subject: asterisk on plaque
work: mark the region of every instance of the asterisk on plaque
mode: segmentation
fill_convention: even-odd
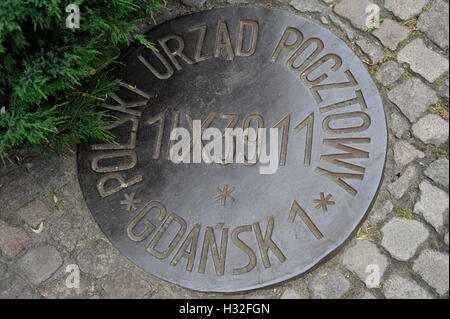
[[[333,195],[329,194],[325,197],[324,193],[322,191],[320,194],[320,199],[315,199],[314,202],[319,204],[315,207],[318,208],[322,208],[323,211],[326,212],[328,208],[328,205],[335,205],[335,203],[334,201],[330,201],[330,199],[332,196]]]
[[[136,210],[136,204],[141,203],[141,200],[135,199],[134,200],[135,194],[135,192],[130,193],[132,194],[126,194],[124,195],[126,200],[121,201],[120,204],[125,205],[127,205],[126,210],[128,211],[132,210],[130,209]]]
[[[226,199],[229,198],[233,203],[235,200],[230,194],[234,191],[235,187],[233,187],[230,189],[228,189],[228,185],[224,185],[223,190],[221,190],[218,186],[217,190],[219,194],[219,195],[214,198],[214,201],[216,201],[220,200],[222,206],[225,206],[226,202]]]

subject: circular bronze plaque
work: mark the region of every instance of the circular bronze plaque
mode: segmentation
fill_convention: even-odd
[[[194,290],[224,292],[248,290],[273,284],[306,272],[340,247],[356,229],[372,206],[382,177],[387,145],[387,129],[382,102],[376,87],[362,63],[347,45],[326,29],[304,18],[281,10],[245,7],[212,10],[175,19],[154,28],[146,36],[159,51],[153,51],[142,45],[132,47],[122,58],[123,65],[115,70],[115,76],[122,81],[123,88],[104,105],[119,119],[110,129],[118,138],[119,145],[111,145],[94,140],[79,147],[78,157],[79,179],[88,206],[98,224],[114,245],[133,262],[158,277]],[[207,151],[213,139],[205,138],[187,143],[190,162],[174,163],[168,152],[182,140],[170,140],[174,128],[184,128],[192,139],[193,131],[206,133],[208,128],[220,129],[219,141],[226,139],[225,129],[243,129],[248,128],[278,128],[278,146],[267,147],[266,152],[276,156],[274,161],[264,164],[261,146],[254,158],[238,156],[237,144],[243,136],[230,138],[232,163],[206,163],[212,156]],[[264,174],[262,168],[270,165],[275,169]],[[245,150],[252,143],[249,136]]]

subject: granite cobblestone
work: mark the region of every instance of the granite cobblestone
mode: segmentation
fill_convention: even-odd
[[[448,100],[448,46],[448,1],[436,0],[425,10],[428,0],[384,0],[383,12],[389,12],[380,28],[372,31],[366,30],[364,15],[369,0],[313,1],[281,0],[272,4],[313,19],[338,32],[356,51],[358,46],[370,60],[367,64],[384,100],[391,142],[383,185],[373,210],[368,216],[371,226],[367,231],[380,234],[363,241],[355,239],[333,259],[309,275],[269,288],[238,295],[243,298],[280,298],[284,299],[329,298],[448,298],[448,121],[437,115],[428,114],[428,108],[440,102]],[[0,167],[0,299],[25,298],[234,298],[223,294],[200,294],[160,280],[129,265],[104,237],[89,215],[76,182],[75,155],[69,154],[67,160],[38,158],[34,155],[27,157],[15,167]],[[258,0],[230,0],[217,2],[210,0],[181,0],[169,4],[171,11],[159,13],[155,18],[158,23],[185,13],[224,5],[262,5]],[[76,291],[67,290],[65,283],[64,267],[72,262],[80,267],[82,280],[80,289]],[[380,288],[364,289],[365,267],[371,263],[380,264],[383,280]],[[54,193],[64,199],[64,206],[56,212],[43,197],[43,193],[50,198]],[[418,17],[416,28],[422,33],[416,39],[403,22]],[[410,208],[411,216],[397,214],[401,208]],[[45,225],[42,233],[32,232],[42,221]],[[394,51],[394,58],[386,59],[387,49]],[[391,270],[397,266],[406,271],[401,273]]]

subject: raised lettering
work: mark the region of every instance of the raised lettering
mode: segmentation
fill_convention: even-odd
[[[136,145],[136,137],[139,124],[138,118],[134,116],[124,116],[119,118],[119,120],[112,124],[107,127],[106,129],[110,130],[130,121],[132,122],[132,125],[130,134],[130,138],[128,143],[108,144],[94,144],[91,146],[92,150],[112,150],[131,149],[135,149]]]
[[[194,265],[198,242],[199,234],[201,226],[200,224],[196,224],[186,238],[182,244],[174,257],[170,263],[171,265],[176,266],[182,257],[188,258],[188,262],[186,266],[186,271],[192,271]],[[188,252],[186,248],[190,246],[190,247]]]
[[[350,112],[348,113],[335,114],[327,116],[323,121],[323,127],[324,131],[330,134],[339,134],[348,133],[361,132],[366,130],[370,127],[371,123],[370,116],[363,112]],[[362,124],[358,126],[347,127],[341,128],[330,128],[330,122],[336,120],[348,119],[349,118],[359,118],[362,120]]]
[[[120,191],[140,182],[144,179],[141,175],[136,176],[126,182],[125,179],[120,173],[110,173],[101,177],[97,184],[97,189],[101,197],[104,198],[109,196]],[[115,180],[119,183],[105,190],[105,183],[111,180]]]
[[[202,51],[206,35],[207,30],[207,26],[206,24],[202,24],[202,25],[195,26],[190,28],[188,32],[192,32],[194,31],[199,30],[199,37],[197,41],[194,57],[195,61],[198,62],[204,61],[210,59],[214,57],[214,54],[212,53],[204,55],[202,55]]]
[[[352,105],[357,104],[360,106],[361,110],[367,109],[367,105],[361,90],[357,90],[355,92],[356,94],[356,98],[354,98],[344,101],[339,102],[331,105],[325,106],[320,108],[320,112],[322,113],[330,111],[336,109],[346,107]]]
[[[347,159],[368,158],[370,153],[359,149],[357,149],[343,144],[346,143],[370,143],[371,139],[369,138],[341,138],[339,139],[323,139],[323,144],[328,145],[340,150],[345,151],[348,153],[331,154],[321,155],[320,159],[327,162],[363,173],[365,172],[365,168],[351,163],[340,160],[341,159]]]
[[[288,69],[294,72],[302,72],[322,51],[324,47],[323,43],[320,39],[316,38],[311,38],[307,40],[300,46],[300,47],[290,58],[287,62],[287,65]],[[296,59],[313,43],[317,44],[314,50],[309,56],[309,57],[304,60],[302,64],[296,67],[293,65]]]
[[[320,174],[326,176],[330,178],[336,183],[350,194],[356,197],[357,193],[357,192],[353,187],[346,183],[343,179],[353,179],[362,180],[364,176],[363,174],[341,173],[329,171],[320,167],[316,167],[315,171]]]
[[[217,35],[216,37],[216,41],[215,58],[219,57],[224,48],[227,52],[227,60],[234,60],[234,51],[232,46],[231,39],[226,22],[224,21],[220,21],[218,27]]]
[[[158,129],[157,142],[155,146],[155,150],[153,155],[153,159],[158,159],[160,156],[163,136],[165,124],[165,120],[167,113],[167,109],[159,114],[154,117],[153,117],[145,122],[149,125],[156,124],[154,123],[160,122]]]
[[[207,159],[211,162],[212,162],[209,154],[204,150],[204,146],[202,141],[201,140],[203,132],[209,127],[214,120],[217,114],[213,111],[208,117],[205,122],[201,125],[200,132],[200,147],[202,151],[203,155],[203,157]],[[190,127],[193,132],[194,130],[192,117],[189,112],[186,112],[185,115]],[[194,146],[194,137],[192,137],[189,148],[187,150],[183,155],[182,153],[182,158],[184,159]]]
[[[174,132],[179,126],[179,122],[180,112],[174,112],[173,115],[172,125],[171,132]],[[170,140],[169,145],[167,158],[168,160],[172,160],[171,155],[171,151],[173,148],[176,142],[175,140]]]
[[[256,145],[255,155],[253,159],[249,159],[243,154],[243,161],[244,165],[248,165],[251,166],[255,165],[258,161],[261,150],[262,138],[260,138],[260,129],[264,129],[264,118],[259,114],[250,114],[245,118],[243,126],[243,139],[244,145]],[[254,141],[249,141],[248,136],[248,131],[250,124],[252,120],[256,120],[257,124],[257,131],[256,129],[257,136]]]
[[[304,165],[305,167],[309,167],[311,162],[312,146],[313,139],[314,123],[314,112],[312,112],[294,129],[298,132],[304,128],[305,126],[307,127],[306,140],[305,146]]]
[[[261,231],[259,222],[253,223],[253,227],[257,240],[264,267],[267,268],[271,267],[270,258],[269,260],[268,251],[269,249],[273,252],[280,262],[283,262],[287,259],[280,249],[272,239],[272,235],[274,226],[275,219],[272,215],[269,219],[266,230],[264,238],[263,237]]]
[[[342,64],[342,60],[338,55],[334,54],[326,54],[309,67],[302,73],[301,77],[307,84],[311,85],[315,85],[321,82],[327,78],[329,76],[325,73],[312,80],[309,79],[309,75],[315,70],[317,69],[328,60],[333,60],[334,62],[333,66],[329,69],[334,72],[338,70],[341,66]]]
[[[255,53],[259,34],[259,25],[257,21],[253,20],[252,20],[242,19],[244,20],[240,20],[239,26],[238,39],[236,50],[236,55],[239,56],[243,56],[247,57],[252,55]],[[247,25],[251,27],[252,31],[251,30],[251,35],[250,48],[246,51],[244,51],[243,46],[244,37],[245,25]]]
[[[158,41],[165,52],[169,58],[176,68],[177,70],[181,70],[182,68],[180,64],[177,60],[176,57],[180,57],[183,61],[189,64],[193,64],[194,63],[190,58],[186,56],[183,52],[185,46],[184,41],[181,37],[177,35],[171,34],[172,35],[168,35],[163,38],[158,40]],[[178,46],[179,47],[174,50],[170,50],[167,45],[167,42],[171,40],[175,40],[177,42]]]
[[[318,228],[311,219],[306,212],[298,203],[295,199],[291,207],[290,213],[288,219],[289,222],[292,223],[294,222],[296,216],[298,215],[307,226],[308,228],[316,238],[316,239],[320,240],[323,236],[323,235]]]
[[[171,213],[165,221],[155,236],[152,240],[147,248],[147,251],[154,256],[160,259],[164,259],[168,257],[171,253],[180,240],[184,234],[186,230],[186,221],[181,217],[175,213]],[[158,251],[155,247],[162,237],[166,232],[169,227],[173,222],[178,223],[180,227],[177,233],[168,246],[164,251]]]
[[[153,208],[157,208],[159,210],[158,219],[161,223],[166,216],[167,212],[165,206],[161,203],[157,201],[151,201],[143,208],[141,212],[134,217],[130,223],[127,228],[127,235],[132,241],[139,242],[144,240],[153,232],[156,227],[150,220],[144,220],[143,224],[146,228],[139,234],[135,234],[134,229]]]
[[[168,79],[173,76],[174,72],[173,68],[172,67],[168,61],[166,60],[162,54],[155,50],[149,50],[155,54],[165,68],[167,72],[163,74],[158,71],[153,65],[144,58],[142,54],[138,54],[138,59],[151,71],[154,76],[161,80],[165,80]]]
[[[239,234],[243,232],[247,232],[252,231],[252,225],[246,225],[237,227],[232,231],[231,236],[233,243],[240,249],[248,255],[249,261],[247,265],[243,267],[239,268],[234,268],[232,271],[233,275],[241,275],[250,272],[256,265],[256,256],[253,250],[239,238]]]
[[[121,171],[130,169],[136,166],[137,162],[137,155],[135,151],[127,150],[128,151],[104,152],[95,155],[92,161],[91,166],[92,170],[99,173],[107,173]],[[121,158],[129,157],[131,159],[128,164],[119,164],[107,166],[100,166],[99,164],[100,160],[110,159],[115,158]]]
[[[291,27],[287,27],[280,40],[271,58],[271,62],[276,62],[282,50],[285,49],[292,50],[299,46],[303,40],[303,36],[302,32],[295,28]],[[290,35],[291,34],[295,35],[295,40],[293,43],[289,44],[287,42]]]
[[[282,141],[280,155],[280,161],[279,165],[281,166],[285,166],[286,162],[289,133],[290,125],[290,114],[288,114],[285,118],[278,123],[274,128],[283,129]]]
[[[353,87],[358,85],[358,83],[350,70],[346,70],[344,73],[346,76],[348,80],[347,82],[343,82],[326,84],[318,85],[310,88],[310,90],[317,103],[320,104],[323,100],[322,96],[320,95],[319,91],[326,90],[341,88]],[[322,109],[321,107],[321,112],[323,112]]]
[[[207,227],[205,233],[201,255],[201,258],[198,270],[199,273],[205,273],[206,264],[207,264],[208,253],[209,249],[210,249],[213,260],[214,265],[216,274],[221,276],[224,275],[227,249],[228,239],[228,233],[229,229],[227,228],[222,229],[221,245],[220,252],[218,251],[213,227]]]

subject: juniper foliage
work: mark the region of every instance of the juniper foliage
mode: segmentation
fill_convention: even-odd
[[[19,148],[36,148],[60,154],[67,148],[89,138],[96,138],[112,143],[114,138],[106,129],[111,120],[104,111],[99,108],[110,93],[117,89],[118,83],[108,79],[105,68],[115,61],[119,53],[117,46],[120,42],[127,44],[135,40],[141,41],[145,46],[151,46],[145,38],[136,34],[139,23],[153,17],[153,13],[164,5],[158,0],[0,0],[0,158],[3,162],[13,150]],[[72,3],[78,5],[80,10],[80,21],[79,28],[66,28],[66,7]]]

